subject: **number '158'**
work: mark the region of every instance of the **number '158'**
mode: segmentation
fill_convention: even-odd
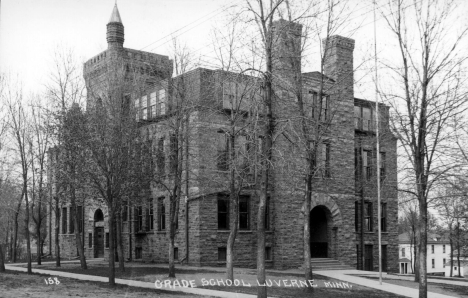
[[[47,279],[45,278],[44,280],[47,285],[51,285],[56,284],[56,285],[60,284],[60,282],[57,277],[54,278],[50,277]]]

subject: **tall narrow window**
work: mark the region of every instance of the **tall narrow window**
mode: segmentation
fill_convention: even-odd
[[[229,229],[229,198],[226,196],[219,195],[217,200],[218,210],[217,209],[218,215],[218,229],[225,230],[225,229]]]
[[[270,230],[270,201],[271,201],[270,197],[267,197],[265,209],[265,229],[266,231]]]
[[[326,143],[325,142],[322,146],[321,159],[322,159],[323,169],[323,176],[328,178],[329,176],[330,178],[330,144]]]
[[[141,98],[141,99],[142,119],[145,120],[148,118],[148,110],[147,108],[148,104],[147,100],[147,96],[146,95]]]
[[[239,229],[242,230],[249,230],[250,228],[250,224],[249,201],[249,197],[247,196],[243,196],[239,197]]]
[[[156,92],[152,92],[150,95],[150,112],[151,118],[153,118],[157,116],[156,103],[157,103],[156,96]]]
[[[358,231],[359,215],[359,202],[357,201],[355,201],[355,231]]]
[[[106,232],[105,235],[105,247],[108,248],[109,248],[109,232]]]
[[[435,268],[435,259],[432,259],[432,268]]]
[[[70,215],[69,232],[70,234],[74,233],[75,229],[74,222],[74,218],[75,220],[74,216],[77,216],[76,211],[75,213],[76,209],[74,211],[72,207],[70,207]]]
[[[372,130],[372,122],[371,113],[371,109],[366,107],[363,107],[362,110],[362,128],[364,131],[368,131]]]
[[[382,232],[386,232],[387,230],[387,203],[381,203],[381,230]]]
[[[435,246],[433,245],[431,245],[431,253],[434,254],[435,252]]]
[[[164,89],[160,89],[158,95],[158,107],[159,115],[165,115],[166,113],[166,102],[167,104],[166,97],[166,92]]]
[[[362,122],[361,111],[361,107],[359,106],[354,106],[354,125],[355,129],[360,130],[362,129]]]
[[[136,227],[136,231],[138,232],[143,230],[143,211],[142,206],[138,206],[137,208],[136,206],[136,211],[135,213],[137,217]]]
[[[81,233],[83,232],[83,221],[84,223],[83,216],[83,206],[77,206],[78,225],[78,232]]]
[[[365,220],[366,230],[367,232],[371,232],[373,231],[373,227],[372,222],[373,222],[372,213],[372,202],[365,202]]]
[[[226,247],[218,247],[218,261],[223,262],[227,261],[226,260]]]
[[[122,203],[122,221],[124,222],[128,221],[128,201],[126,200],[125,199]]]
[[[443,245],[443,253],[446,253],[446,247],[447,246]]]
[[[92,233],[88,233],[88,247],[91,248],[92,248],[93,243],[92,241],[93,237],[92,239]]]
[[[164,231],[166,228],[166,220],[164,198],[159,198],[158,201],[158,227],[159,231]]]
[[[179,258],[178,248],[176,246],[174,249],[174,260],[178,260]]]
[[[329,117],[328,112],[329,96],[322,95],[321,106],[321,112],[320,119],[323,120],[327,120]]]
[[[164,176],[165,174],[165,162],[164,143],[164,138],[160,138],[158,141],[157,156],[157,162],[158,172],[160,176]]]
[[[354,163],[355,167],[355,179],[358,180],[359,178],[360,173],[359,170],[359,149],[357,148],[355,148],[355,159]]]
[[[267,261],[271,261],[272,259],[272,251],[271,247],[265,247],[265,260]]]
[[[446,260],[447,259],[443,258],[443,268],[447,267],[446,266]]]
[[[227,134],[223,131],[218,131],[217,136],[217,169],[223,171],[229,170],[228,169],[228,159],[229,151]]]
[[[61,220],[62,218],[62,234],[67,234],[68,230],[67,213],[67,209],[68,208],[64,207],[62,209]]]
[[[146,226],[147,230],[153,230],[154,228],[154,215],[153,210],[154,212],[153,205],[153,200],[151,197],[148,201],[147,211],[146,218]]]
[[[368,150],[365,150],[364,149],[362,158],[363,162],[363,170],[365,177],[365,178],[368,182],[371,178],[372,176],[372,168],[371,164],[372,156],[372,151]]]
[[[138,98],[137,99],[136,98],[134,103],[135,113],[135,117],[136,121],[139,121],[140,119],[140,99]]]
[[[175,173],[176,169],[178,165],[178,154],[179,156],[178,147],[178,140],[176,135],[172,134],[170,137],[170,167],[171,173]]]
[[[402,258],[406,257],[406,252],[405,248],[402,248],[401,250]]]
[[[379,165],[380,177],[381,180],[384,180],[386,175],[386,154],[383,152],[381,152],[380,155]]]

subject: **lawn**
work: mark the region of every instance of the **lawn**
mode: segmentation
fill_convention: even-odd
[[[7,270],[5,273],[0,273],[0,297],[35,297],[39,298],[52,297],[56,298],[61,297],[73,296],[78,297],[115,297],[119,298],[140,297],[156,297],[181,298],[194,297],[190,294],[168,292],[155,289],[147,289],[118,285],[115,287],[109,287],[106,283],[98,282],[81,281],[73,279],[37,274],[30,275]],[[50,277],[54,284],[47,284]],[[59,284],[55,284],[58,279]]]
[[[306,287],[302,281],[301,275],[288,273],[276,273],[267,273],[268,289],[268,295],[275,297],[293,297],[297,298],[314,296],[327,298],[356,297],[402,297],[397,295],[349,283],[343,283],[338,280],[319,275],[314,275],[314,283],[317,287],[313,288],[313,295],[310,286]],[[191,268],[177,267],[176,272],[177,282],[182,285],[183,281],[187,282],[192,281],[198,287],[222,291],[256,294],[256,277],[255,270],[237,268],[235,271],[235,276],[239,284],[236,286],[226,284],[225,275],[223,271],[215,270],[204,268],[195,269]],[[167,279],[167,267],[158,266],[154,264],[132,263],[125,263],[126,267],[125,272],[121,272],[116,268],[116,278],[122,278],[150,282],[158,281],[163,290],[165,286],[169,286],[169,281],[176,282],[174,279]],[[89,270],[81,270],[78,263],[64,263],[61,268],[57,268],[53,265],[33,266],[36,268],[107,277],[108,273],[107,263],[103,262],[89,262]]]

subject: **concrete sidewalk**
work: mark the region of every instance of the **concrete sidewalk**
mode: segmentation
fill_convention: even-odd
[[[161,291],[172,292],[181,292],[190,294],[199,295],[203,297],[211,297],[234,298],[256,298],[256,295],[245,294],[241,293],[226,292],[200,288],[180,287],[166,287]],[[52,270],[48,270],[38,269],[35,268],[31,270],[35,273],[46,274],[50,275],[55,276],[65,277],[75,279],[88,281],[103,282],[108,282],[108,278],[106,277],[70,273]],[[116,279],[116,283],[118,284],[151,289],[156,289],[155,284],[153,283],[122,279]],[[27,268],[8,265],[4,266],[8,270],[24,272],[27,272]]]
[[[428,277],[428,284],[447,284],[467,287],[467,293],[468,291],[468,280],[460,280],[460,281],[449,279],[432,278]],[[414,281],[414,276],[409,276],[399,275],[389,274],[383,273],[383,278],[389,279],[402,280],[410,281]],[[358,275],[363,276],[370,276],[379,278],[378,277],[378,272],[374,272],[358,271]]]

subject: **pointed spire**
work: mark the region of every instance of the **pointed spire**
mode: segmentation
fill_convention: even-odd
[[[116,3],[115,5],[113,11],[110,18],[109,23],[122,23],[122,22],[117,5]]]

